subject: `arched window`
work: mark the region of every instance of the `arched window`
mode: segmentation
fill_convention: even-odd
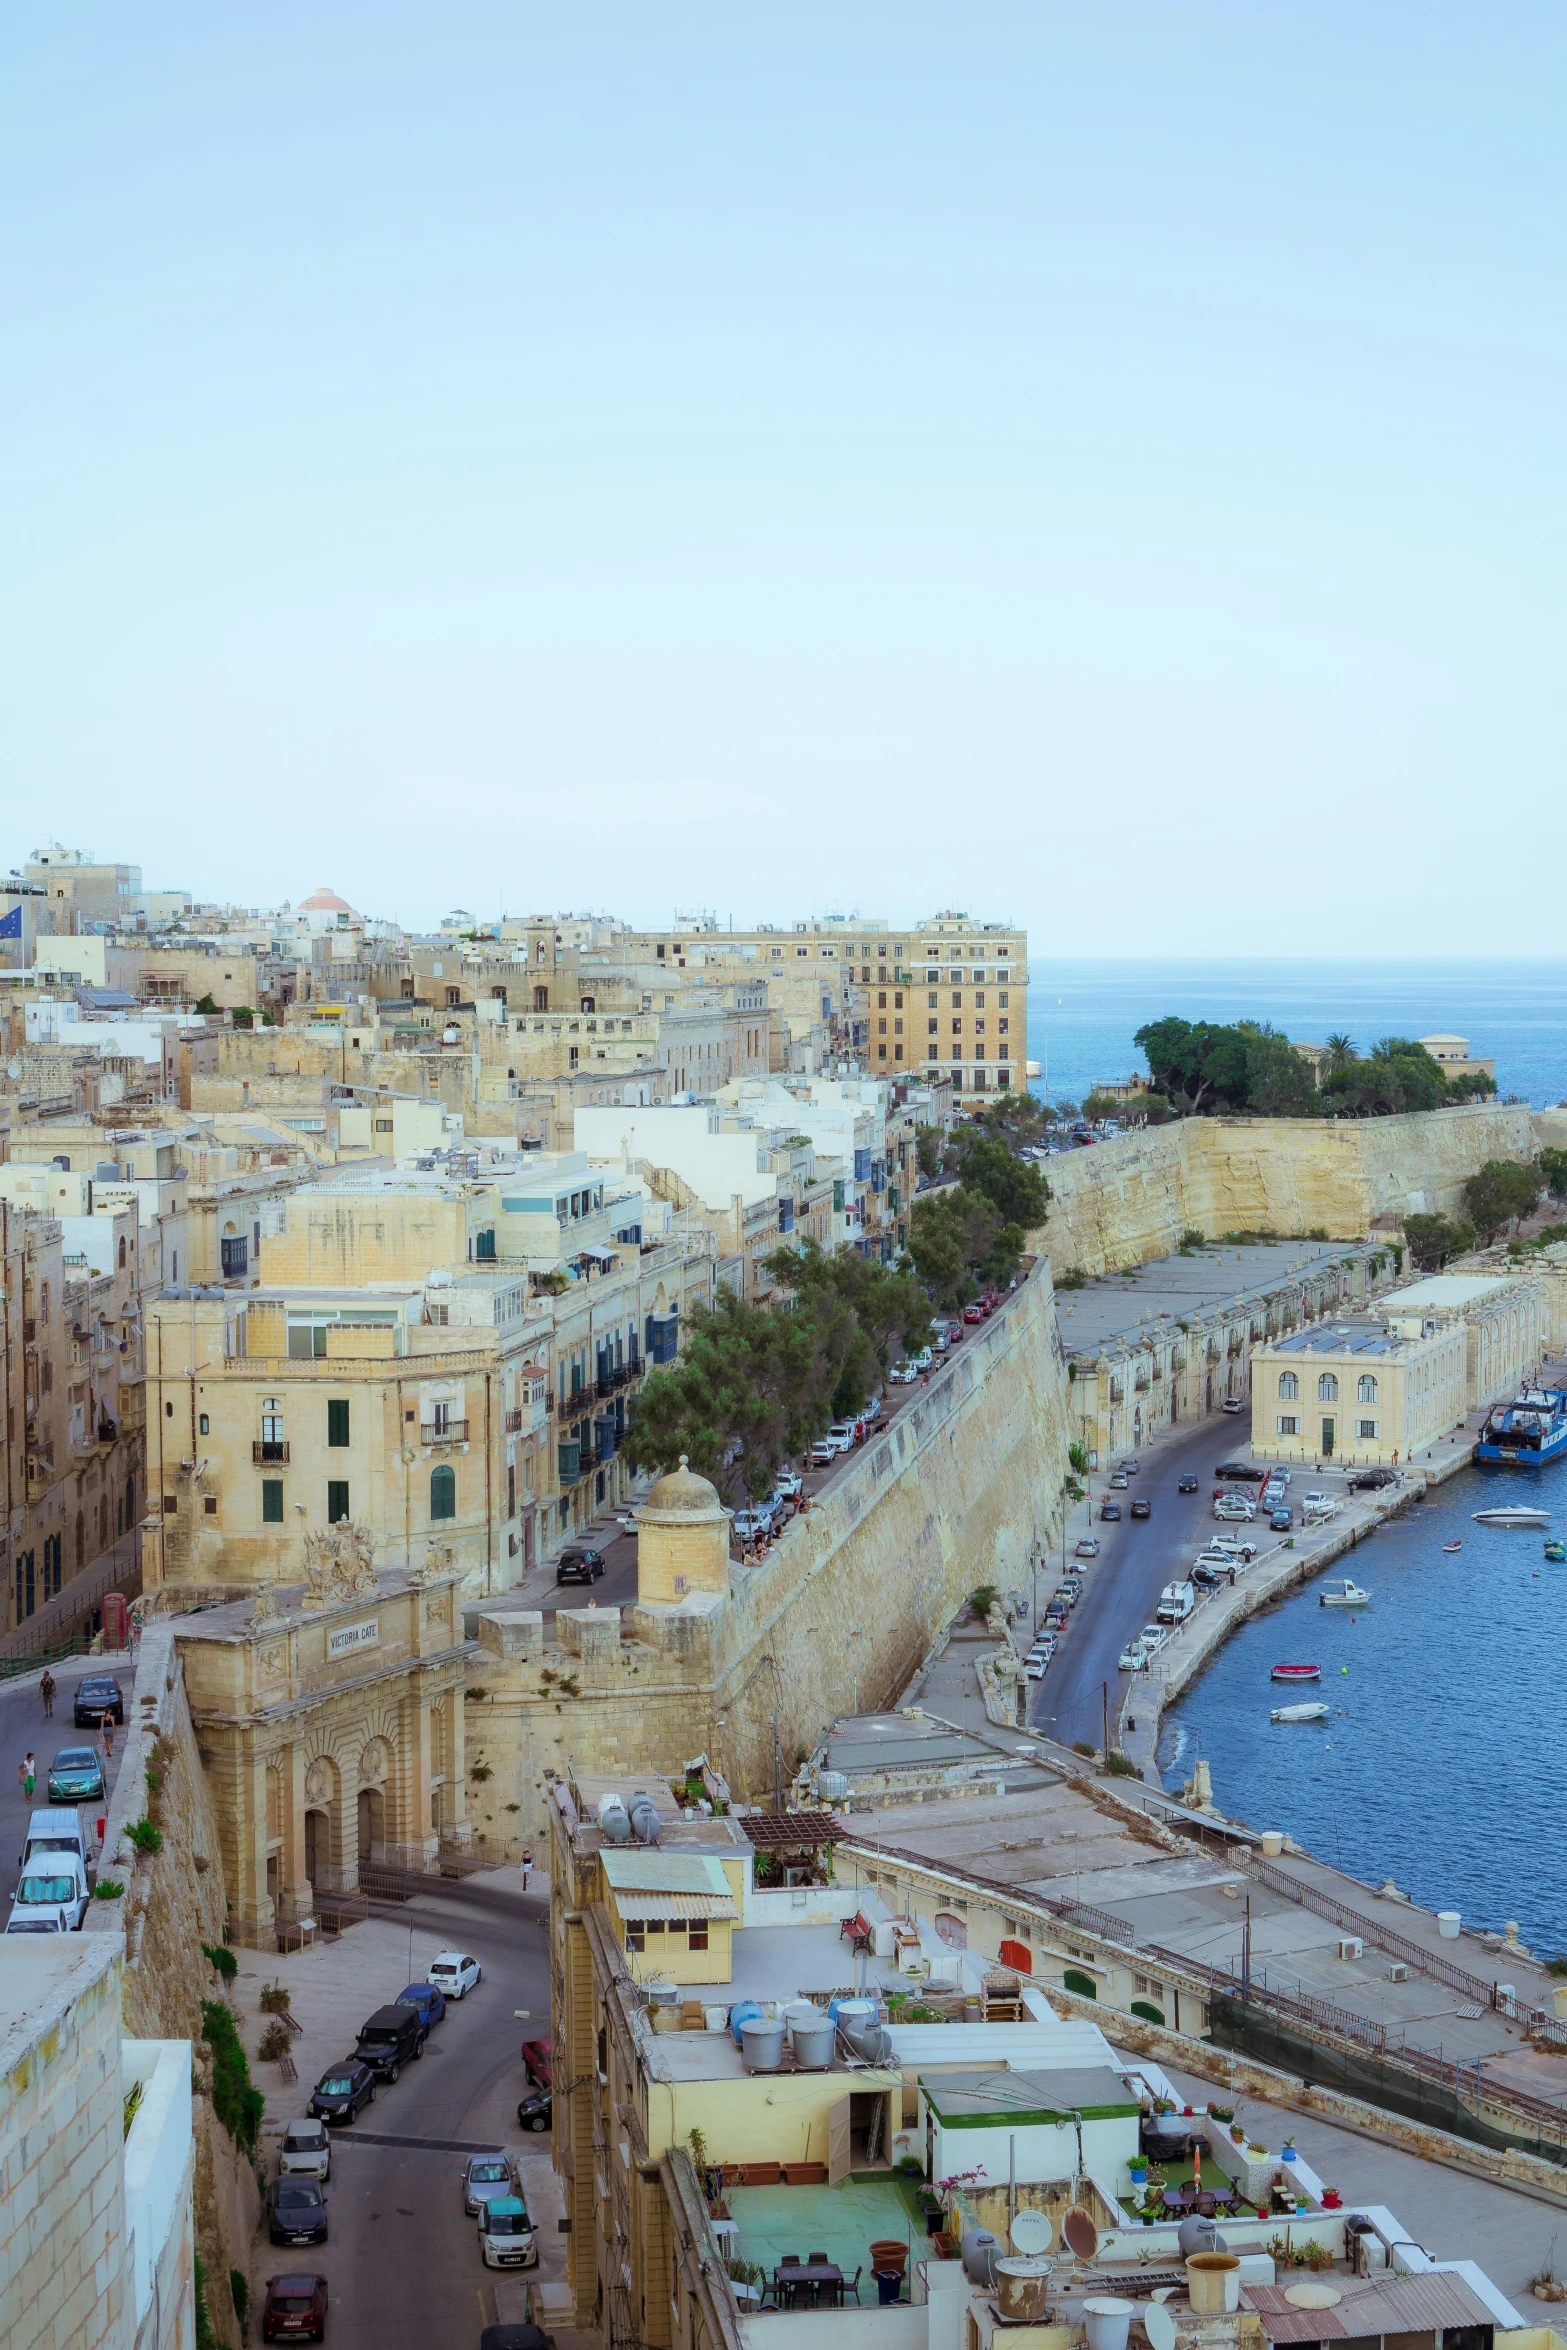
[[[1290,1400],[1298,1398],[1299,1384],[1297,1375],[1291,1371],[1285,1371],[1278,1376],[1278,1394],[1281,1399]]]
[[[1062,1982],[1065,1990],[1085,1999],[1097,1999],[1097,1986],[1093,1978],[1074,1968],[1068,1968],[1064,1971]]]
[[[1360,1403],[1374,1403],[1377,1399],[1377,1381],[1373,1375],[1363,1375],[1358,1379],[1357,1395]]]
[[[1338,1381],[1335,1374],[1325,1373],[1319,1377],[1318,1388],[1319,1400],[1323,1402],[1336,1402],[1338,1398]]]
[[[456,1473],[449,1465],[440,1465],[432,1470],[430,1482],[430,1517],[432,1522],[456,1519]]]
[[[118,1243],[118,1269],[124,1269],[127,1261],[126,1250],[126,1238],[121,1234]]]

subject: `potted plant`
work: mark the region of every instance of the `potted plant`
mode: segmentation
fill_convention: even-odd
[[[1138,2161],[1129,2164],[1129,2178],[1134,2189],[1140,2190],[1146,2188],[1147,2176],[1147,2167],[1145,2162]]]
[[[1324,2187],[1322,2195],[1322,2204],[1325,2209],[1337,2209],[1342,2208],[1342,2200],[1340,2192],[1336,2187]]]
[[[1297,2158],[1296,2150],[1292,2139],[1287,2138],[1282,2142],[1281,2153],[1281,2159],[1286,2164],[1294,2164]]]

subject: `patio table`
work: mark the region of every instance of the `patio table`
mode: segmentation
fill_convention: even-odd
[[[788,2291],[791,2306],[815,2307],[829,2297],[836,2303],[841,2298],[844,2281],[842,2269],[838,2264],[817,2262],[774,2269],[773,2281],[776,2292]]]

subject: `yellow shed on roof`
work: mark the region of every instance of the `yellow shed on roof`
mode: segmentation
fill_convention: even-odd
[[[679,1984],[728,1983],[732,1978],[731,1936],[740,1915],[740,1903],[719,1858],[705,1854],[611,1849],[600,1853],[608,1907],[633,1977],[644,1982],[660,1976]]]

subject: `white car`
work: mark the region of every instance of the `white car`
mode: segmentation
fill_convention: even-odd
[[[482,2259],[487,2267],[532,2266],[537,2264],[539,2256],[536,2240],[524,2202],[514,2194],[487,2200],[478,2217],[478,2234]]]
[[[882,1411],[882,1404],[879,1396],[872,1396],[865,1403],[859,1416],[866,1423],[872,1422],[880,1416]]]
[[[898,1362],[891,1367],[888,1373],[889,1384],[914,1384],[920,1375],[913,1366],[906,1362]]]
[[[1303,1506],[1307,1509],[1317,1508],[1327,1506],[1332,1498],[1328,1493],[1320,1489],[1309,1489],[1302,1496]]]
[[[1086,1537],[1079,1540],[1075,1547],[1074,1554],[1077,1558],[1093,1560],[1099,1556],[1100,1542],[1094,1537]]]
[[[1119,1670],[1134,1672],[1140,1670],[1147,1660],[1147,1652],[1140,1640],[1133,1640],[1128,1643],[1121,1653],[1119,1659]]]
[[[1169,1642],[1171,1634],[1167,1627],[1155,1621],[1144,1626],[1136,1638],[1150,1658],[1160,1652]]]
[[[787,1469],[779,1470],[775,1482],[774,1493],[786,1499],[798,1499],[803,1489],[803,1481],[799,1475]]]
[[[425,1979],[442,1992],[448,2002],[462,1999],[482,1978],[482,1967],[474,1957],[448,1950],[438,1955],[425,1970]]]
[[[933,1348],[928,1343],[910,1358],[912,1366],[917,1372],[922,1372],[930,1367],[934,1359]]]
[[[1211,1537],[1204,1546],[1201,1563],[1210,1563],[1214,1556],[1236,1563],[1249,1563],[1257,1555],[1258,1545],[1253,1538],[1222,1534]]]
[[[1225,1398],[1221,1407],[1224,1413],[1231,1415],[1239,1415],[1244,1408],[1242,1400],[1234,1398]]]
[[[24,1873],[17,1887],[6,1932],[32,1932],[73,1931],[81,1925],[88,1903],[88,1890],[79,1862],[74,1855],[54,1854],[41,1857]]]
[[[313,2118],[304,2118],[288,2123],[279,2158],[279,2177],[306,2176],[324,2184],[330,2177],[331,2155],[330,2139],[324,2124]]]
[[[742,1542],[753,1541],[762,1535],[769,1534],[772,1528],[772,1512],[765,1507],[754,1507],[737,1512],[732,1521],[732,1530],[735,1537]]]
[[[1026,1661],[1024,1669],[1026,1679],[1030,1681],[1042,1680],[1047,1672],[1048,1659],[1031,1654]]]

